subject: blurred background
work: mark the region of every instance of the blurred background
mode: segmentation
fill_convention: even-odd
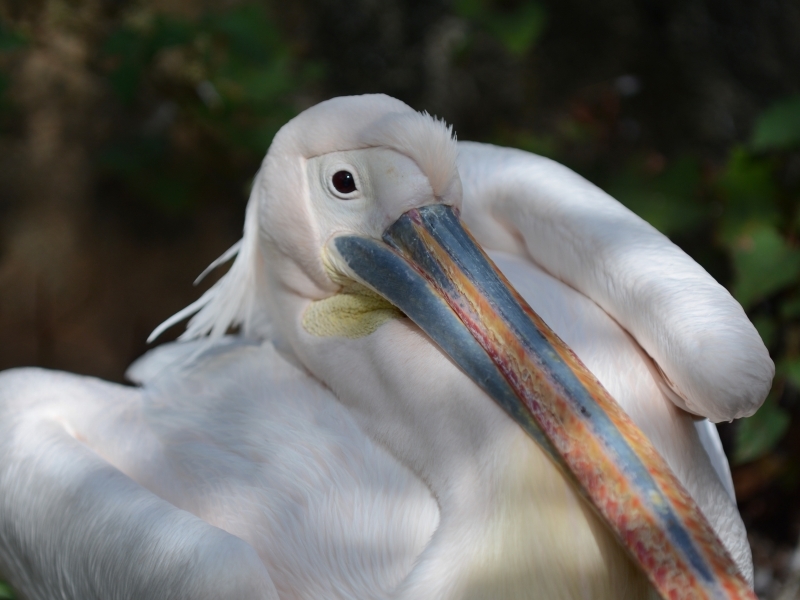
[[[146,350],[145,337],[158,323],[196,298],[207,285],[192,288],[195,275],[239,238],[249,186],[274,133],[287,119],[321,100],[337,95],[384,92],[452,122],[460,138],[519,147],[563,162],[618,198],[692,255],[742,303],[771,352],[778,371],[771,394],[754,418],[719,426],[755,557],[757,593],[765,600],[800,599],[800,169],[800,3],[793,0],[203,0],[0,0],[0,368],[34,364],[122,381],[126,365]],[[0,583],[0,598],[13,598],[13,591]]]

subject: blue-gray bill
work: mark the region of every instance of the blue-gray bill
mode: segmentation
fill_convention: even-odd
[[[702,513],[652,445],[580,361],[519,296],[463,226],[454,210],[445,205],[433,205],[409,211],[386,230],[382,241],[358,236],[341,236],[332,240],[336,250],[351,271],[350,276],[385,297],[424,330],[476,384],[480,386],[543,448],[603,518],[664,598],[756,599]]]

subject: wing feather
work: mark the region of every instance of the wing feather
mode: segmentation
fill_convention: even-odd
[[[749,416],[761,405],[771,386],[775,368],[764,345],[741,306],[705,270],[659,232],[588,181],[556,162],[520,150],[459,142],[459,166],[464,192],[464,217],[484,246],[528,256],[548,272],[594,300],[629,332],[658,365],[674,401],[683,408],[716,422]]]

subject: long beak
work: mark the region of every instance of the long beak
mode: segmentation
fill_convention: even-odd
[[[663,598],[756,599],[704,516],[655,448],[584,365],[520,297],[463,226],[454,210],[444,205],[432,205],[407,212],[384,232],[383,242],[361,236],[341,236],[332,240],[337,254],[344,261],[346,274],[382,295],[415,322],[547,452],[605,520]]]

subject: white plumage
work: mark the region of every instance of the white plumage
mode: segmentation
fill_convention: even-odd
[[[383,95],[335,99],[307,111],[280,130],[256,180],[237,257],[226,276],[176,320],[195,313],[183,342],[158,347],[133,364],[128,374],[140,387],[128,388],[74,375],[25,368],[0,374],[0,570],[30,598],[640,598],[654,593],[608,531],[533,442],[408,319],[390,319],[368,335],[319,337],[302,327],[302,315],[311,303],[339,293],[322,259],[329,236],[346,231],[376,235],[404,211],[431,201],[461,204],[463,219],[519,292],[580,357],[654,443],[702,509],[745,574],[752,578],[749,548],[733,498],[729,471],[713,426],[680,410],[675,404],[717,421],[752,414],[767,393],[774,370],[765,349],[738,303],[683,252],[604,193],[559,164],[522,152],[465,142],[455,146],[444,126]],[[324,185],[326,174],[344,164],[357,172],[361,200],[331,201]],[[242,325],[241,337],[223,336],[229,325]]]

